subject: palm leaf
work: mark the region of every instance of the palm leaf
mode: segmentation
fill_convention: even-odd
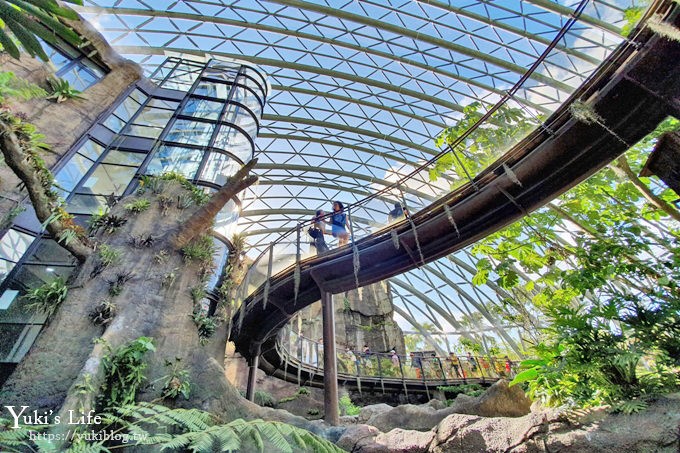
[[[26,0],[26,2],[32,4],[32,5],[56,16],[62,17],[67,19],[78,20],[78,14],[70,8],[66,7],[62,7],[57,4],[55,0]],[[82,0],[64,0],[73,4],[82,5]]]
[[[78,20],[78,14],[70,8],[61,6],[54,0],[0,0],[0,19],[16,38],[27,53],[33,57],[37,56],[46,62],[48,58],[36,36],[50,43],[55,43],[55,37],[59,36],[73,45],[78,45],[80,40],[77,34],[58,21],[56,17]],[[19,58],[16,46],[3,31],[0,35],[0,43],[13,58]],[[70,3],[82,5],[82,0],[64,0]]]
[[[18,48],[14,43],[11,38],[7,35],[2,27],[0,27],[0,43],[5,51],[12,57],[16,59],[20,59],[20,52]]]
[[[0,19],[2,19],[7,27],[17,39],[27,53],[33,57],[37,56],[47,62],[48,58],[39,42],[33,34],[32,25],[37,25],[25,13],[5,2],[5,0],[0,0]]]
[[[60,37],[74,46],[78,46],[80,43],[80,37],[72,30],[51,15],[40,9],[32,5],[26,0],[5,0],[19,7],[23,10],[32,15],[42,23],[46,28],[52,32],[49,39],[45,39],[52,44],[55,40],[55,35]]]

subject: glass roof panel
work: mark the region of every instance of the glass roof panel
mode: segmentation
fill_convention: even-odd
[[[403,176],[438,152],[432,139],[447,125],[455,123],[465,106],[477,101],[487,109],[518,80],[546,48],[580,2],[576,0],[427,0],[351,0],[340,2],[329,0],[179,0],[171,2],[156,0],[86,0],[79,11],[97,27],[121,53],[142,65],[148,74],[164,60],[164,52],[205,52],[247,61],[260,66],[268,74],[272,89],[263,114],[257,146],[259,184],[242,193],[242,211],[239,228],[247,237],[253,255],[319,208],[328,209],[330,200],[357,201]],[[513,102],[532,115],[545,115],[555,110],[619,43],[624,9],[631,6],[631,0],[591,0],[582,16],[514,97]],[[433,323],[448,333],[461,327],[459,321],[480,312],[487,327],[491,324],[490,308],[506,296],[498,287],[470,285],[475,266],[465,250],[391,280],[400,322]],[[423,173],[402,189],[411,210],[425,205],[448,190],[454,179],[441,178],[433,183]],[[359,228],[368,229],[383,217],[399,194],[390,194],[364,210]]]

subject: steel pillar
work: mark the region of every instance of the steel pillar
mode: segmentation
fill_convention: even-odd
[[[324,405],[325,421],[329,424],[335,426],[339,425],[338,384],[337,371],[334,308],[332,294],[322,291],[321,301],[322,307],[322,320],[324,352],[323,356],[324,364]]]
[[[246,395],[246,399],[252,402],[254,401],[254,396],[256,384],[256,375],[258,367],[259,359],[261,352],[261,345],[257,344],[255,347],[255,351],[252,357],[249,362],[248,371],[248,377]]]

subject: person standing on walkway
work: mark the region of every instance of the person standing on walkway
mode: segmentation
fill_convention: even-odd
[[[339,201],[334,201],[332,205],[332,213],[330,219],[331,229],[333,237],[338,238],[338,245],[342,246],[348,243],[349,236],[348,232],[349,226],[347,215],[344,211],[344,205]]]

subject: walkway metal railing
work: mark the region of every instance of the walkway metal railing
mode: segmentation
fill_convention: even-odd
[[[502,378],[512,379],[515,375],[519,363],[503,356],[481,355],[457,355],[453,353],[444,357],[432,352],[422,351],[407,355],[388,352],[372,352],[354,351],[346,349],[338,349],[338,376],[344,380],[373,378],[380,380],[393,380],[406,381],[411,384],[418,383],[426,383],[432,386],[470,382],[492,382]],[[323,343],[305,337],[293,331],[289,326],[280,331],[278,339],[278,349],[284,362],[300,367],[311,373],[323,374]]]

